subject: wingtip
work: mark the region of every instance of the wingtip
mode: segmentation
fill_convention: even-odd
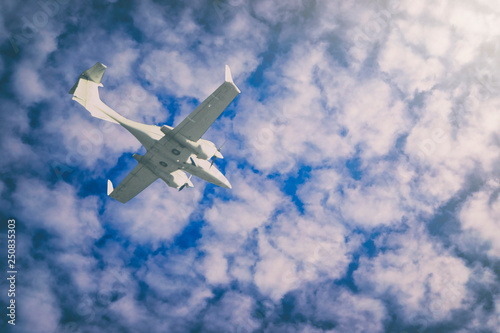
[[[242,92],[238,88],[233,81],[232,75],[231,72],[230,68],[226,63],[225,68],[225,81],[228,82],[232,83],[237,90],[239,94],[240,93]]]
[[[231,71],[229,66],[226,63],[225,68],[225,81],[228,82],[234,83],[232,77]]]
[[[114,188],[112,183],[108,178],[107,189],[107,194],[109,197],[112,192],[113,192]]]

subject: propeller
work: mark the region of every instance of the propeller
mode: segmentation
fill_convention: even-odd
[[[216,154],[218,152],[220,152],[226,141],[224,141],[222,145],[218,148],[216,153],[213,155],[212,160],[212,161],[209,168],[211,168],[213,165],[217,157]]]

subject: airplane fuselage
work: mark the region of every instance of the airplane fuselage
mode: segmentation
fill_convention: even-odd
[[[213,165],[206,159],[199,158],[193,144],[184,138],[171,138],[167,140],[170,132],[173,128],[165,125],[161,127],[154,125],[148,125],[140,123],[122,117],[115,120],[137,138],[146,149],[148,153],[143,156],[136,154],[133,156],[139,163],[143,163],[167,183],[171,187],[179,188],[178,183],[184,181],[188,181],[179,178],[179,181],[175,181],[170,174],[174,170],[180,169],[213,184],[226,188],[232,189],[231,185],[225,176]],[[185,159],[185,152],[187,149],[190,153],[186,161]],[[223,157],[219,153],[217,157]]]

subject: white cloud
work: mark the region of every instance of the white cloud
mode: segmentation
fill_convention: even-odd
[[[215,199],[211,207],[206,210],[204,214],[205,220],[210,223],[211,229],[217,233],[230,239],[236,237],[246,237],[252,230],[270,222],[273,213],[279,206],[284,204],[283,194],[279,190],[276,183],[248,170],[243,171],[237,168],[238,167],[232,161],[226,169],[226,175],[231,181],[233,189],[228,193],[232,197],[228,200]]]
[[[271,223],[276,210],[285,205],[289,204],[277,187],[275,182],[258,176],[250,171],[240,171],[233,162],[226,169],[226,173],[231,181],[233,188],[229,194],[229,200],[214,199],[212,206],[204,211],[204,220],[210,224],[203,228],[203,237],[200,242],[200,246],[207,254],[200,269],[209,283],[216,283],[227,282],[235,278],[242,281],[251,282],[253,267],[257,259],[252,253],[245,250],[245,244],[253,238],[255,231],[260,232]],[[231,258],[231,265],[227,262]]]
[[[84,256],[79,253],[71,252],[73,253],[62,253],[58,255],[55,259],[60,266],[69,271],[73,283],[78,289],[83,292],[88,292],[95,291],[96,285],[96,280],[95,276],[96,268],[96,259],[92,256]]]
[[[224,294],[224,296],[213,306],[209,308],[203,319],[203,328],[209,331],[217,331],[221,332],[225,331],[236,332],[250,332],[259,328],[259,322],[254,318],[252,318],[252,312],[254,300],[250,297],[246,295],[231,291]]]
[[[158,315],[164,318],[170,318],[167,323],[164,319],[160,320],[172,331],[176,324],[186,328],[188,321],[195,320],[200,312],[207,307],[208,303],[214,296],[210,286],[204,283],[197,272],[193,268],[196,264],[196,254],[192,252],[184,254],[171,254],[168,258],[163,256],[150,256],[144,266],[143,265],[135,275],[149,287],[155,293],[149,294],[144,302],[152,311],[153,318]],[[159,323],[153,323],[153,327]]]
[[[260,292],[271,297],[274,301],[278,301],[285,293],[297,287],[299,280],[295,273],[296,265],[293,260],[272,246],[266,238],[260,236],[259,241],[259,254],[262,259],[257,264],[255,268],[256,271],[254,281]]]
[[[480,238],[487,241],[490,248],[487,252],[488,256],[496,257],[500,257],[500,245],[499,241],[500,229],[500,201],[498,197],[498,189],[500,186],[497,180],[490,180],[486,188],[473,194],[464,204],[460,213],[460,220],[465,233],[470,235],[470,232],[475,231],[479,233]]]
[[[117,317],[125,327],[133,327],[137,329],[141,329],[151,325],[147,322],[148,316],[147,310],[144,308],[143,304],[130,294],[128,294],[110,305],[111,313],[115,314]]]
[[[368,230],[381,226],[399,225],[404,217],[412,216],[414,207],[422,210],[422,206],[412,200],[412,195],[406,174],[392,172],[395,162],[379,162],[377,166],[372,167],[362,170],[363,175],[361,180],[354,180],[344,169],[341,174],[331,169],[312,170],[307,182],[299,188],[298,193],[299,197],[304,204],[305,211],[313,216],[316,221],[327,221],[336,219],[350,230],[360,227]]]
[[[379,300],[359,294],[355,294],[343,288],[338,288],[330,283],[315,285],[309,285],[302,289],[292,294],[286,301],[289,305],[287,315],[293,318],[308,318],[307,322],[301,324],[277,322],[270,326],[269,330],[275,332],[330,332],[334,333],[351,332],[384,332],[384,323],[388,314],[383,302]]]
[[[189,221],[189,217],[198,207],[198,202],[203,192],[204,185],[201,181],[197,183],[195,188],[180,192],[175,189],[168,187],[163,180],[159,179],[126,204],[109,199],[104,217],[130,238],[137,242],[144,244],[152,244],[155,248],[159,246],[164,242],[169,242],[185,228]]]
[[[161,16],[166,10],[148,2],[142,2],[134,16],[134,19],[142,31],[151,38],[157,40],[161,47],[154,46],[145,59],[140,67],[144,76],[155,88],[180,97],[194,97],[199,100],[208,96],[223,80],[223,74],[224,64],[230,64],[235,81],[242,90],[246,88],[238,83],[244,81],[239,79],[246,77],[259,65],[259,53],[264,50],[268,28],[252,16],[245,10],[224,4],[224,12],[228,11],[234,14],[227,17],[219,17],[217,23],[223,24],[224,28],[214,34],[207,33],[196,19],[191,10],[185,10],[179,15],[178,22],[164,20]],[[216,14],[218,4],[214,4],[206,9]],[[151,9],[155,13],[151,17]],[[252,25],[252,29],[246,28]]]
[[[26,275],[22,284],[17,280],[18,291],[22,285],[23,291],[16,293],[16,303],[17,307],[16,314],[16,329],[26,332],[31,332],[35,331],[43,333],[48,333],[57,331],[59,321],[62,315],[58,300],[52,289],[54,286],[54,278],[50,269],[43,264],[39,264],[25,272]]]
[[[422,110],[422,116],[411,131],[407,139],[405,150],[410,156],[410,163],[421,170],[417,184],[418,192],[427,197],[428,202],[433,202],[434,207],[452,197],[462,186],[467,176],[478,168],[482,171],[488,173],[492,172],[498,158],[498,145],[494,139],[498,128],[495,124],[498,117],[492,110],[493,101],[485,101],[459,115],[464,118],[463,125],[458,128],[452,124],[453,118],[454,99],[448,93],[441,91],[434,91],[426,100]]]
[[[462,260],[456,257],[433,242],[422,228],[411,229],[404,233],[387,235],[380,238],[376,241],[377,245],[387,249],[372,258],[365,257],[360,259],[359,267],[354,274],[355,281],[362,291],[377,297],[386,297],[390,295],[395,298],[405,317],[411,322],[431,322],[444,320],[450,318],[450,311],[461,308],[463,302],[467,300],[468,296],[466,285],[469,279],[470,271]]]
[[[401,20],[398,25],[398,27],[406,40],[412,45],[422,49],[428,56],[439,57],[444,56],[451,44],[451,33],[450,28],[441,23],[436,24],[436,23],[427,22],[423,24],[417,20],[413,21]],[[428,38],[431,34],[432,38]]]
[[[44,99],[52,95],[49,89],[45,85],[42,81],[38,73],[38,68],[30,68],[29,66],[21,65],[17,70],[14,76],[16,90],[21,100],[26,104],[34,103],[39,102]]]
[[[470,34],[482,37],[492,35],[498,36],[500,32],[498,25],[494,23],[499,14],[492,11],[495,5],[493,1],[487,1],[483,4],[479,4],[472,2],[457,3],[452,6],[447,16],[447,21],[457,29],[461,34]]]
[[[299,288],[304,284],[313,281],[341,278],[345,274],[351,258],[352,243],[345,244],[343,228],[334,222],[326,220],[321,223],[317,221],[299,218],[298,220],[292,215],[287,214],[280,217],[275,225],[268,231],[259,236],[258,241],[260,259],[255,268],[255,283],[261,292],[269,296],[276,301],[289,291]]]
[[[353,146],[357,145],[361,145],[362,157],[369,158],[387,154],[392,147],[394,147],[396,138],[406,130],[407,126],[407,121],[405,115],[405,105],[394,97],[390,87],[383,80],[365,80],[365,82],[360,82],[350,88],[350,93],[346,92],[341,103],[342,107],[342,114],[339,120],[346,128],[348,132],[346,139],[350,141]]]
[[[358,238],[354,236],[346,242],[346,231],[342,225],[328,214],[299,216],[294,209],[277,216],[276,220],[271,226],[259,231],[258,239],[258,260],[255,267],[254,281],[261,292],[276,300],[280,299],[284,294],[309,282],[331,279],[339,279],[345,274],[353,252],[359,245]]]
[[[432,57],[427,57],[420,52],[416,52],[411,46],[407,45],[400,33],[393,31],[389,36],[385,46],[382,49],[379,61],[378,61],[381,71],[386,73],[390,76],[392,81],[407,95],[411,95],[417,91],[424,91],[429,90],[437,84],[444,73],[444,69],[443,65],[439,59]]]
[[[343,204],[340,209],[345,219],[359,225],[364,226],[372,227],[380,225],[391,225],[389,224],[400,222],[404,213],[401,206],[399,194],[389,183],[385,186],[359,187],[345,189],[345,198],[342,199]]]
[[[156,96],[150,91],[145,89],[137,83],[125,82],[114,90],[108,91],[101,87],[101,96],[104,101],[116,111],[122,115],[132,120],[146,123],[147,124],[155,124],[166,121],[168,119],[170,112],[163,107]]]
[[[98,215],[98,202],[96,197],[91,196],[84,198],[78,198],[75,189],[67,183],[59,183],[52,188],[46,184],[37,179],[29,178],[18,179],[16,189],[12,196],[16,203],[16,214],[31,231],[42,228],[51,234],[57,236],[57,241],[54,241],[54,246],[60,248],[64,248],[72,246],[78,246],[83,249],[87,248],[97,239],[103,235],[103,231]]]
[[[339,223],[325,215],[321,217],[299,217],[297,212],[283,196],[279,194],[273,180],[262,181],[254,174],[240,171],[230,166],[228,173],[233,184],[232,197],[227,201],[216,202],[205,212],[205,219],[212,224],[202,229],[203,237],[200,244],[207,254],[199,268],[209,283],[220,283],[235,279],[242,282],[254,282],[262,293],[276,300],[282,297],[285,293],[298,287],[302,284],[317,279],[340,278],[345,272],[350,261],[350,252],[358,245],[355,241],[344,244],[345,231]],[[279,212],[276,218],[271,217],[276,208]],[[254,241],[257,248],[249,247]]]
[[[49,124],[47,130],[53,130],[55,135],[62,135],[62,144],[66,147],[67,151],[58,162],[71,167],[84,167],[96,171],[99,166],[98,161],[103,159],[109,168],[116,164],[121,155],[126,152],[134,152],[140,149],[141,145],[137,139],[123,127],[100,119],[94,118],[82,107],[74,103],[70,111],[72,114],[67,118],[55,120],[53,123]]]
[[[227,274],[228,266],[227,260],[221,250],[216,249],[211,251],[204,259],[202,271],[205,278],[209,284],[227,284],[230,280]]]
[[[355,295],[345,290],[341,290],[333,298],[331,292],[324,290],[320,290],[316,299],[315,305],[318,310],[316,317],[319,319],[328,320],[334,318],[338,325],[333,332],[376,332],[381,332],[384,330],[383,321],[386,315],[386,309],[381,301],[365,296]]]
[[[341,130],[335,113],[322,107],[321,103],[323,98],[321,90],[317,83],[320,77],[333,70],[323,62],[329,63],[324,45],[313,45],[306,42],[300,45],[296,45],[291,52],[291,57],[282,59],[277,65],[276,73],[269,69],[266,75],[269,81],[279,80],[280,83],[273,86],[268,93],[267,99],[262,102],[256,101],[256,96],[252,94],[247,97],[243,96],[238,106],[238,111],[233,124],[235,132],[243,136],[244,140],[244,148],[238,154],[251,157],[250,162],[254,164],[260,169],[267,171],[277,170],[281,173],[290,173],[297,165],[291,161],[304,160],[312,164],[320,163],[332,158],[340,158],[350,153],[352,149],[344,141],[340,134]]]
[[[123,45],[119,51],[114,54],[109,63],[110,65],[106,71],[106,76],[111,78],[112,81],[117,81],[121,79],[128,79],[132,76],[137,73],[138,68],[135,66],[140,54],[139,50],[135,47],[138,47],[135,42],[129,41],[127,44],[127,40],[121,40],[119,44]]]
[[[269,1],[263,0],[254,2],[252,8],[254,11],[256,16],[263,19],[267,22],[274,25],[278,23],[282,24],[291,20],[296,17],[301,11],[305,9],[307,2],[300,0],[295,0],[284,2],[279,2]]]
[[[320,219],[325,216],[325,210],[331,209],[336,210],[338,203],[341,199],[340,193],[338,191],[340,186],[350,178],[346,175],[342,175],[332,169],[319,169],[311,172],[310,179],[298,189],[297,194],[304,205],[305,210],[315,218]]]

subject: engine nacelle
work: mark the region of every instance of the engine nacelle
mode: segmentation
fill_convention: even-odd
[[[180,170],[178,170],[171,173],[170,176],[166,182],[168,186],[175,188],[179,188],[187,184],[188,187],[194,187],[194,186],[189,178],[186,173]]]
[[[200,159],[208,160],[214,155],[218,158],[223,158],[222,154],[218,151],[216,146],[213,142],[203,139],[199,139],[196,143],[179,134],[177,134],[174,138],[179,144],[187,148]]]
[[[215,155],[218,158],[223,158],[222,154],[218,151],[216,145],[212,142],[207,140],[201,139],[196,143],[197,145],[194,152],[195,154],[198,158],[207,160],[208,159]]]
[[[216,146],[213,142],[207,140],[199,139],[196,143],[190,140],[178,132],[173,138],[176,141],[181,145],[187,148],[200,159],[209,160],[212,156],[216,156],[218,158],[223,158],[223,155],[218,150]],[[165,125],[161,127],[161,131],[166,135],[170,135],[170,132],[175,129]]]

